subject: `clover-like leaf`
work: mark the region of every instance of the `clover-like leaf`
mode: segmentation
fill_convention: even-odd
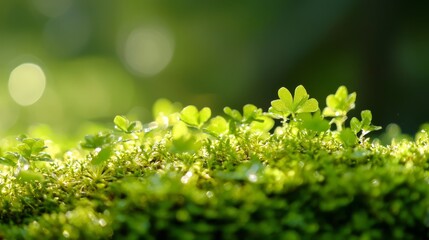
[[[122,116],[119,116],[119,115],[114,118],[115,129],[116,128],[124,132],[126,132],[130,123],[128,119],[126,117]]]
[[[323,132],[327,131],[330,127],[330,126],[329,122],[321,117],[320,112],[321,111],[317,111],[316,113],[312,115],[309,113],[302,114],[300,115],[302,122],[302,127],[308,130],[314,131],[317,132]]]
[[[331,123],[335,123],[338,131],[341,131],[344,126],[344,124],[347,119],[347,113],[355,107],[356,93],[348,94],[348,89],[344,86],[340,86],[337,90],[335,94],[330,94],[326,99],[327,108],[326,106],[322,112],[325,117],[332,117]]]
[[[9,152],[4,158],[2,163],[11,165],[11,161],[14,162],[13,159],[17,160],[18,159],[26,159],[26,161],[52,161],[51,156],[47,153],[42,151],[48,147],[45,145],[45,141],[41,139],[37,138],[30,138],[24,135],[22,135],[16,139],[21,142],[16,146],[16,152]]]
[[[180,119],[184,122],[192,126],[200,127],[211,118],[211,112],[210,108],[206,107],[202,109],[199,112],[198,110],[195,106],[191,105],[190,105],[186,107],[180,112]]]
[[[200,144],[194,134],[193,133],[192,135],[187,126],[184,122],[178,122],[173,126],[172,131],[172,144],[170,148],[171,152],[193,152],[197,150],[199,148]]]
[[[371,111],[367,110],[365,110],[361,112],[361,116],[362,120],[360,121],[356,118],[354,117],[351,119],[350,126],[353,131],[356,134],[361,131],[361,133],[360,137],[362,137],[372,131],[379,130],[382,128],[380,126],[376,126],[371,124],[372,119],[372,115]]]
[[[300,85],[295,89],[293,102],[295,106],[299,105],[306,101],[309,97],[305,88],[301,85]]]
[[[175,124],[172,129],[172,135],[173,139],[185,138],[189,138],[191,135],[188,128],[185,123],[181,122],[179,122]]]
[[[229,107],[225,107],[223,110],[226,115],[232,119],[238,122],[241,122],[243,118],[243,117],[239,111],[234,109],[232,109]]]
[[[283,87],[278,90],[278,95],[280,99],[285,105],[286,106],[292,106],[293,102],[292,94],[290,92],[287,88]]]
[[[362,122],[362,136],[367,134],[372,131],[380,130],[382,128],[379,126],[372,125],[372,115],[371,111],[367,110],[365,110],[361,112]]]
[[[290,114],[294,118],[296,114],[301,113],[315,112],[319,109],[317,100],[313,98],[309,99],[307,92],[303,86],[299,85],[295,90],[293,99],[289,90],[283,87],[279,89],[278,94],[280,99],[275,100],[271,102],[271,107],[269,111],[274,115],[274,117],[280,118],[287,119]]]
[[[162,98],[160,99],[159,99],[154,103],[152,111],[154,119],[155,119],[159,116],[167,116],[169,115],[180,111],[181,107],[179,103],[172,103],[170,100]]]
[[[355,107],[356,93],[354,92],[350,94],[348,94],[348,89],[344,86],[340,86],[337,90],[335,94],[336,95],[331,94],[327,97],[326,102],[327,106],[323,111],[323,115],[329,117],[337,117],[346,116],[347,112],[348,112]]]
[[[115,129],[128,134],[141,130],[141,124],[138,123],[140,122],[134,121],[130,121],[124,116],[119,116],[119,115],[114,118]]]
[[[318,110],[319,109],[317,100],[313,98],[311,99],[309,99],[304,102],[303,103],[296,111],[296,113],[301,113],[314,112]]]
[[[220,135],[225,133],[228,132],[229,128],[228,122],[222,117],[220,116],[216,116],[210,120],[208,125],[206,129],[207,130],[212,133],[217,134],[215,135]]]
[[[199,118],[199,114],[198,110],[195,106],[191,105],[186,107],[180,112],[180,117],[182,121],[186,123],[191,125],[198,126],[199,122],[198,120]]]
[[[199,123],[199,124],[203,124],[209,120],[211,116],[211,109],[207,107],[205,107],[201,109],[199,113],[199,119],[198,117]]]
[[[84,138],[84,142],[80,143],[81,147],[88,149],[90,149],[101,148],[114,142],[115,140],[115,138],[113,134],[106,132],[99,132],[98,134],[94,135],[86,135]]]
[[[256,119],[256,120],[251,122],[250,124],[250,128],[253,130],[255,130],[263,132],[267,132],[271,130],[274,126],[275,123],[273,119],[267,116],[261,116]]]
[[[354,132],[349,128],[344,128],[340,133],[339,137],[343,144],[347,147],[352,147],[356,145],[358,141],[358,139]]]
[[[17,146],[18,153],[27,158],[31,158],[32,155],[36,155],[40,152],[44,150],[46,147],[44,143],[44,140],[35,138],[19,138],[18,140],[22,141]]]
[[[255,105],[251,104],[246,104],[243,108],[243,120],[246,121],[251,121],[258,117],[258,116],[262,114],[262,110],[256,107]]]

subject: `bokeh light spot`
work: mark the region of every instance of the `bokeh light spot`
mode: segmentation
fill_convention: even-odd
[[[11,73],[9,79],[9,85],[8,83],[9,92],[13,100],[20,105],[24,106],[28,106],[33,104],[38,101],[43,94],[45,87],[46,83],[46,79],[45,75],[43,71],[38,65],[31,63],[25,63],[16,67]]]
[[[124,59],[129,68],[138,75],[147,76],[152,76],[157,74],[163,70],[168,65],[172,58],[174,49],[174,42],[172,36],[164,29],[159,27],[145,28],[141,27],[133,30],[126,39],[124,49]]]

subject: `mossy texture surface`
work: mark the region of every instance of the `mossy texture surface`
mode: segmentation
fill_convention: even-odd
[[[210,108],[198,109],[194,106],[181,107],[166,100],[159,100],[154,107],[154,121],[145,125],[118,115],[114,120],[115,129],[102,131],[85,137],[76,148],[64,149],[61,142],[23,136],[16,139],[4,139],[0,145],[0,238],[11,239],[264,239],[429,239],[429,136],[423,128],[414,138],[383,138],[389,140],[387,144],[381,144],[381,140],[367,138],[366,134],[380,128],[371,124],[372,118],[370,111],[362,111],[361,120],[354,118],[347,124],[347,112],[353,108],[356,94],[349,94],[344,86],[327,99],[327,107],[321,112],[317,100],[310,98],[303,87],[299,85],[293,95],[283,87],[279,93],[279,99],[272,102],[272,108],[266,112],[252,105],[247,105],[240,111],[226,107],[224,116],[212,117]]]

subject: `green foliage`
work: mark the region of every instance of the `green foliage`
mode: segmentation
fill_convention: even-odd
[[[342,130],[341,129],[340,135],[339,135],[342,142],[346,147],[352,147],[356,145],[358,140],[358,139],[355,134],[351,129],[347,128]]]
[[[20,135],[17,139],[16,145],[12,151],[8,151],[4,156],[0,157],[0,164],[6,165],[14,167],[18,165],[28,165],[34,161],[44,161],[48,162],[52,160],[51,156],[46,152],[42,151],[48,147],[45,145],[45,141],[41,139],[35,138],[30,138],[25,135]]]
[[[211,116],[211,112],[210,108],[205,107],[199,111],[198,110],[195,106],[191,105],[186,107],[180,112],[180,119],[184,122],[192,126],[194,126],[200,128],[203,124],[209,120]]]
[[[126,117],[122,116],[117,116],[114,118],[115,128],[118,130],[122,132],[130,134],[141,130],[141,128],[139,122],[135,121],[129,121]]]
[[[217,116],[213,118],[212,118],[209,123],[206,129],[207,131],[211,132],[211,133],[219,136],[220,135],[227,133],[229,130],[229,126],[227,121],[221,116]]]
[[[52,149],[61,148],[58,143],[25,136],[0,142],[0,238],[13,239],[281,239],[429,239],[429,194],[428,183],[429,135],[425,124],[414,138],[402,138],[398,129],[388,129],[386,137],[391,143],[382,145],[383,140],[369,139],[366,134],[381,128],[372,124],[372,113],[367,110],[361,112],[361,119],[353,118],[346,124],[347,114],[353,107],[356,96],[343,87],[328,99],[328,106],[321,114],[316,100],[310,99],[304,88],[298,86],[293,98],[288,90],[283,88],[279,92],[280,99],[273,102],[269,113],[251,104],[244,106],[242,112],[226,107],[223,116],[212,117],[210,108],[198,109],[192,105],[181,109],[166,99],[155,103],[154,121],[143,125],[121,116],[114,117],[115,128],[86,136],[78,147],[54,154]],[[275,123],[273,118],[283,119],[273,131]],[[335,130],[330,127],[332,123],[339,124]]]
[[[362,120],[360,122],[357,118],[353,117],[350,122],[351,129],[352,129],[355,134],[358,134],[356,133],[361,132],[361,138],[367,134],[372,131],[379,130],[382,128],[379,126],[375,126],[371,124],[372,119],[372,115],[371,111],[367,110],[365,110],[361,112],[361,116]]]
[[[227,116],[230,122],[230,128],[232,133],[236,133],[238,128],[243,128],[243,126],[250,126],[250,130],[251,129],[255,131],[267,132],[271,130],[274,125],[274,120],[268,116],[268,114],[263,112],[263,110],[251,104],[248,104],[243,107],[243,115],[237,110],[226,107],[224,108],[224,112]]]
[[[289,90],[283,87],[279,89],[278,93],[279,99],[272,101],[270,111],[276,118],[282,118],[285,122],[287,119],[290,114],[294,119],[296,114],[301,113],[315,112],[319,109],[317,100],[313,98],[309,99],[309,95],[308,95],[306,90],[301,84],[295,88],[294,97],[293,97]]]
[[[332,94],[327,97],[326,101],[327,107],[324,108],[323,113],[324,117],[333,117],[332,122],[336,124],[337,130],[341,131],[347,118],[347,113],[355,107],[356,93],[348,94],[348,89],[344,86],[340,86],[336,91],[335,95]]]
[[[302,122],[302,126],[303,128],[311,131],[320,132],[326,132],[330,127],[330,125],[328,121],[324,119],[323,118],[320,114],[320,112],[316,112],[314,115],[308,114],[302,114],[300,115],[300,119]]]

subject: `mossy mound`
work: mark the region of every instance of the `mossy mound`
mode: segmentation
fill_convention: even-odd
[[[299,85],[293,95],[285,87],[279,90],[279,99],[272,102],[272,107],[267,113],[252,105],[246,105],[242,112],[225,107],[225,116],[212,117],[210,108],[199,110],[193,106],[182,108],[163,99],[154,105],[155,121],[145,125],[118,115],[114,120],[116,130],[107,130],[88,136],[74,149],[62,150],[61,143],[24,136],[15,139],[4,139],[0,145],[0,238],[11,239],[264,239],[429,239],[429,177],[428,173],[429,137],[424,128],[412,139],[393,139],[387,146],[368,138],[366,134],[380,128],[371,124],[372,117],[369,111],[362,111],[362,119],[352,118],[346,128],[347,113],[353,108],[356,94],[348,94],[346,87],[340,87],[336,94],[328,96],[326,108],[321,112],[317,101],[310,98],[303,87]],[[275,119],[281,120],[274,129]]]

